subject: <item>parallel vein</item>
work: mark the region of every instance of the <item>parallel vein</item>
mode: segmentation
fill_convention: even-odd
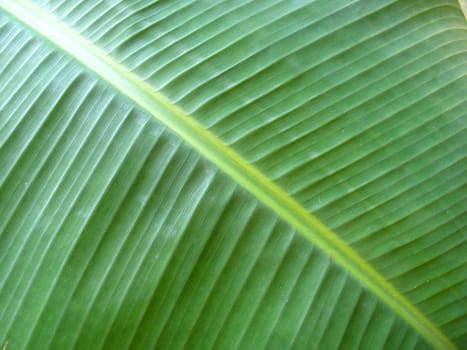
[[[239,183],[261,201],[272,209],[286,221],[323,250],[329,254],[386,303],[436,347],[443,348],[456,348],[445,335],[368,263],[328,228],[277,185],[201,125],[145,82],[84,38],[36,6],[26,1],[10,0],[0,0],[0,5],[8,13],[25,24],[79,61],[149,113],[172,130]]]

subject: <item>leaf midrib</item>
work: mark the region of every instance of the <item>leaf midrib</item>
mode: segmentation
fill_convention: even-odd
[[[84,65],[88,70],[92,71],[177,134],[200,153],[233,178],[237,183],[245,188],[259,200],[276,212],[280,217],[337,261],[345,269],[365,285],[377,296],[403,318],[432,344],[439,348],[456,348],[444,334],[365,260],[328,228],[277,185],[190,116],[145,82],[83,37],[35,5],[23,0],[0,0],[0,6],[9,14]]]

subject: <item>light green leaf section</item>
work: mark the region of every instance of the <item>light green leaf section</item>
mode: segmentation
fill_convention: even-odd
[[[466,56],[465,25],[454,2],[326,2],[193,2],[114,4],[61,2],[45,4],[43,10],[30,2],[1,1],[6,10],[86,66],[85,71],[38,43],[8,22],[2,23],[2,125],[1,222],[2,276],[0,296],[1,322],[7,324],[0,336],[13,347],[94,348],[98,347],[177,348],[404,348],[425,346],[401,317],[438,348],[453,347],[438,326],[461,346],[465,338],[466,237],[465,230],[465,130]],[[171,129],[255,196],[248,195],[172,135],[95,81],[86,71],[92,71]],[[294,234],[289,224],[332,257],[326,257]],[[312,215],[310,209],[335,230],[336,234]],[[256,202],[256,198],[274,210],[275,214]],[[59,23],[47,10],[70,24]],[[160,88],[172,102],[156,92]],[[344,269],[334,266],[334,258]]]

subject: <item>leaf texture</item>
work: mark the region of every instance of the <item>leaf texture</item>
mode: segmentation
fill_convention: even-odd
[[[278,348],[429,348],[418,333],[356,279],[274,213],[140,108],[63,53],[4,16],[0,28],[0,250],[0,335],[0,341],[8,342],[8,348]],[[362,256],[460,348],[467,343],[466,289],[467,271],[465,216],[467,49],[465,20],[455,1],[314,1],[193,2],[37,1],[39,5],[165,95],[316,216]]]

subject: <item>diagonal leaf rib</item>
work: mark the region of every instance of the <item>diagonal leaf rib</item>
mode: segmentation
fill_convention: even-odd
[[[84,38],[36,6],[26,1],[10,0],[0,0],[1,7],[8,13],[70,55],[110,84],[180,136],[202,154],[229,175],[301,233],[330,255],[417,330],[437,348],[456,348],[445,335],[366,261],[354,251],[333,232],[272,181],[179,108],[127,69]]]

